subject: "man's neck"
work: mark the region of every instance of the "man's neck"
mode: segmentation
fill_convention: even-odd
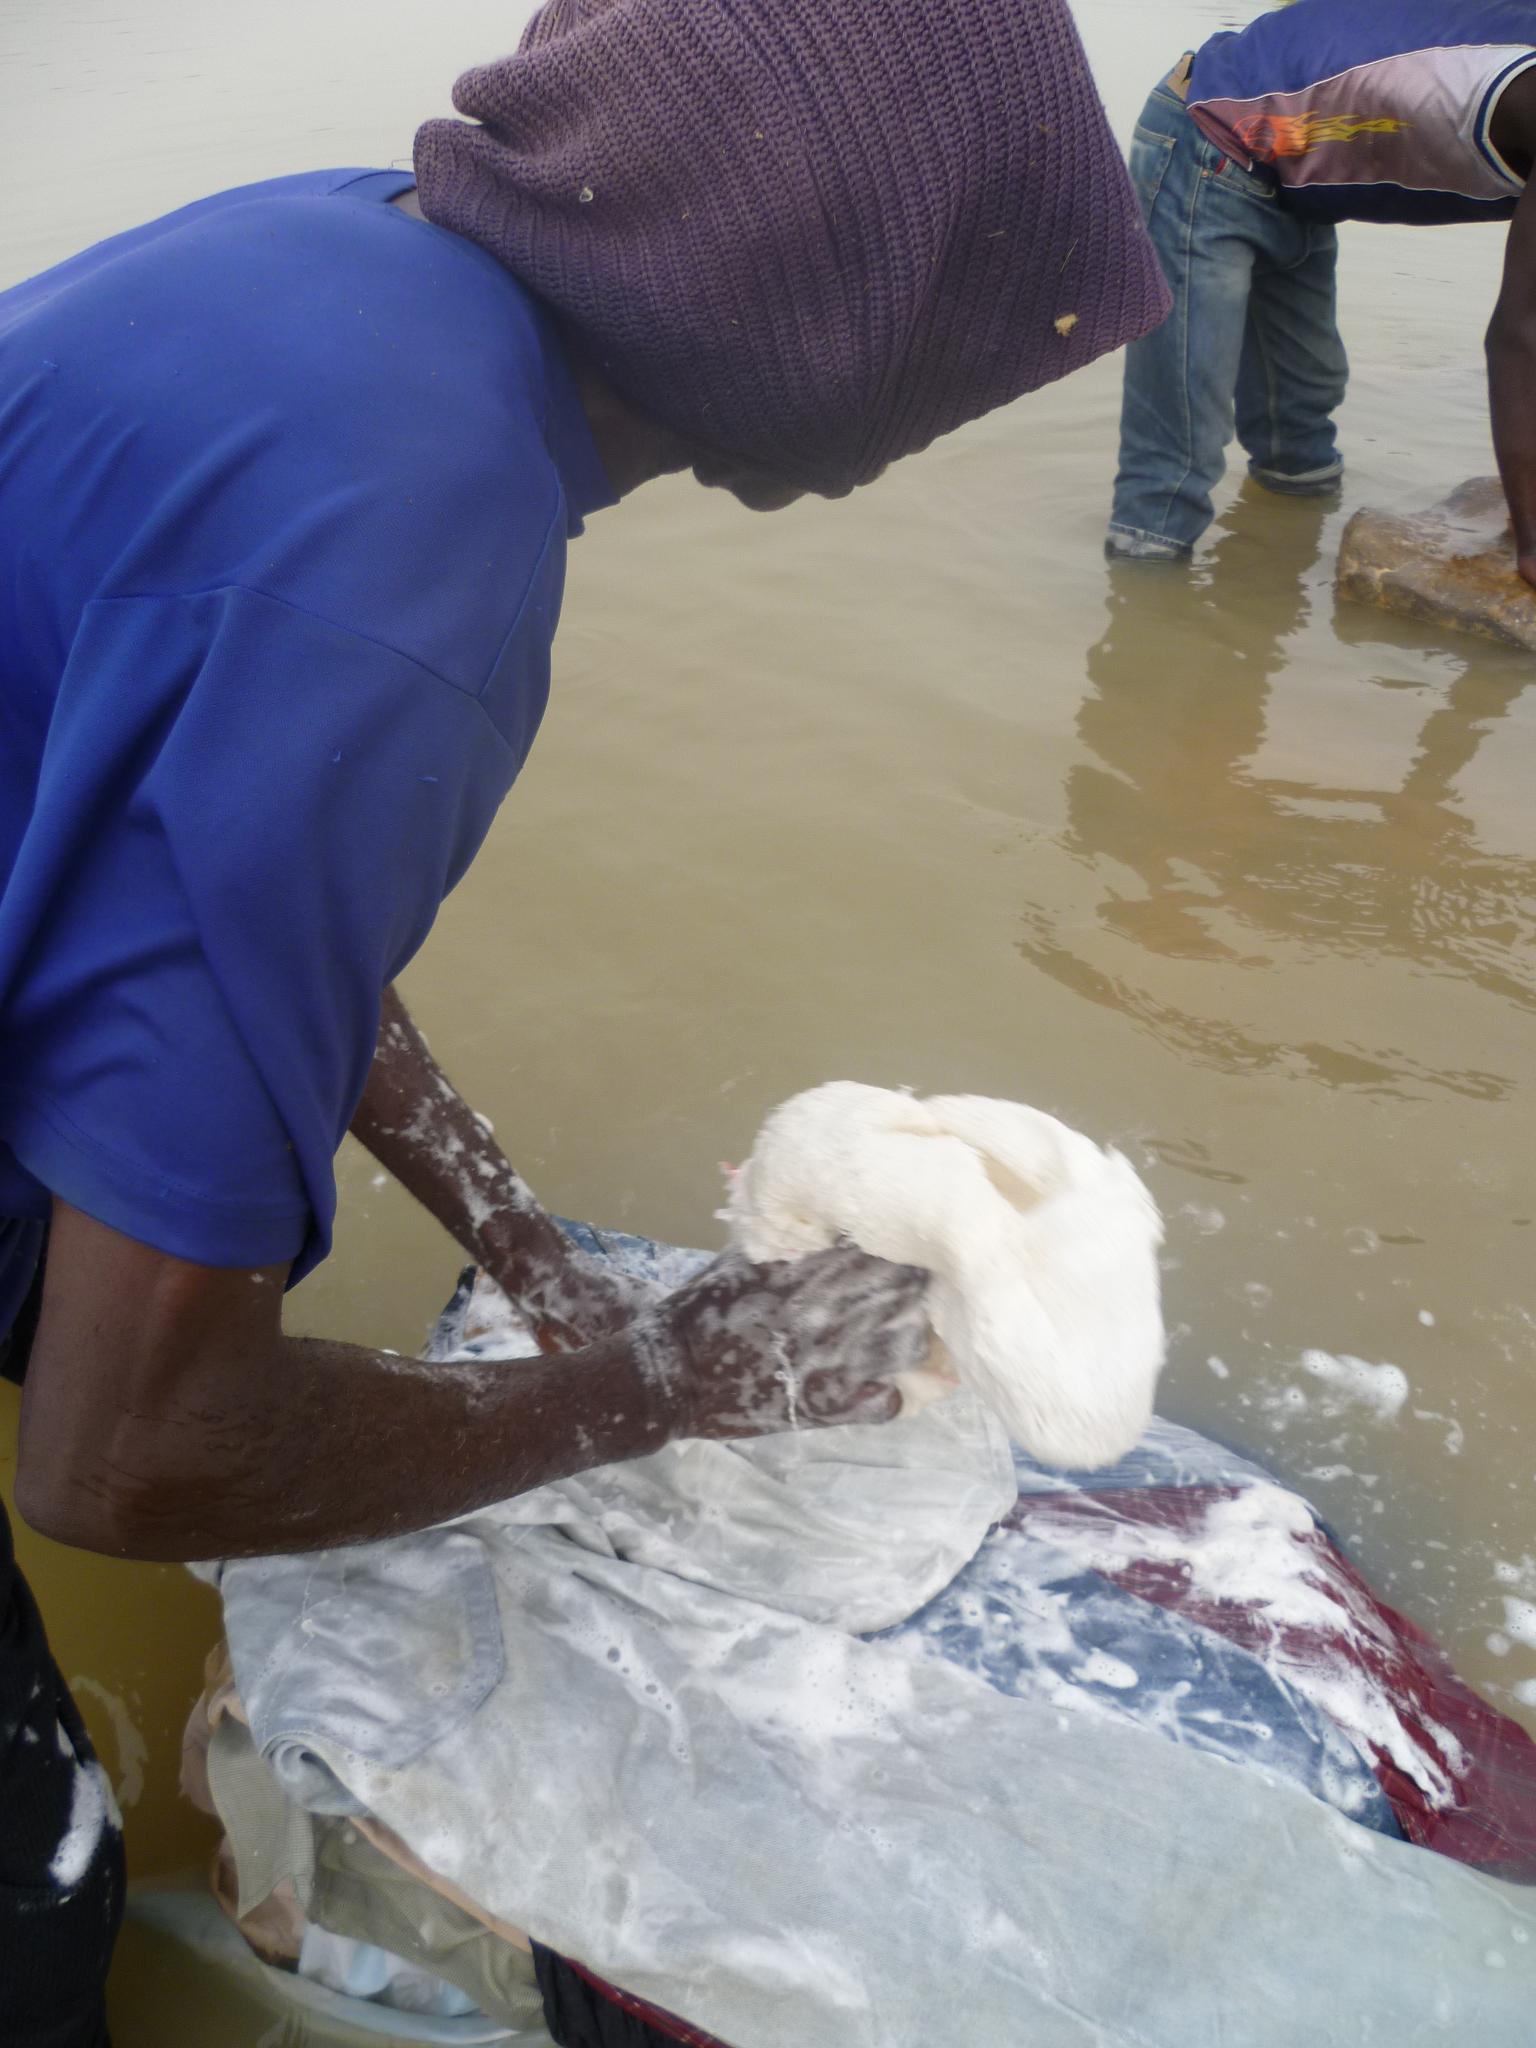
[[[615,495],[621,499],[647,481],[690,468],[697,451],[670,430],[634,409],[594,368],[577,357],[573,362],[578,391],[600,460]]]
[[[595,369],[577,359],[573,364],[578,390],[598,454],[613,491],[620,498],[654,478],[689,468],[696,452],[679,437],[632,408]],[[415,219],[426,220],[415,185],[396,195],[389,203]]]

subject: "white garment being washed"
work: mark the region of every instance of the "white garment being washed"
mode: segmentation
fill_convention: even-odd
[[[935,1333],[957,1377],[987,1403],[1019,1445],[1044,1463],[1083,1470],[1111,1463],[1136,1444],[1150,1422],[1154,1389],[1164,1356],[1157,1262],[1162,1227],[1153,1201],[1129,1162],[1046,1114],[1016,1103],[971,1096],[915,1097],[851,1082],[834,1082],[800,1094],[769,1115],[747,1162],[733,1178],[726,1213],[734,1242],[753,1259],[793,1259],[847,1238],[872,1255],[933,1272],[928,1304]]]
[[[493,1914],[739,2048],[917,2048],[964,2039],[970,2048],[1297,2048],[1528,2048],[1536,1979],[1536,1896],[1358,1826],[1296,1786],[1169,1741],[1157,1728],[1063,1706],[1060,1690],[1018,1697],[913,1646],[850,1635],[920,1606],[1011,1502],[1016,1482],[998,1428],[965,1392],[907,1421],[736,1445],[684,1444],[630,1466],[603,1468],[417,1536],[309,1557],[238,1562],[220,1570],[231,1653],[257,1746],[283,1786],[312,1810],[369,1810],[440,1876]]]

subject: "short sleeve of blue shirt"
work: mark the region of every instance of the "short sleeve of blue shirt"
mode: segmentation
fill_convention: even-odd
[[[333,1161],[369,1070],[383,988],[413,954],[478,847],[532,741],[543,710],[568,537],[609,495],[558,340],[541,310],[483,251],[383,204],[410,182],[395,174],[328,173],[230,192],[95,249],[0,299],[0,857],[0,1219],[45,1215],[51,1194],[163,1251],[213,1266],[294,1263],[297,1278],[326,1252],[334,1208]]]

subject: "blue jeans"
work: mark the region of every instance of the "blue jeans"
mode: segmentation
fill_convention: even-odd
[[[1130,160],[1132,178],[1175,304],[1167,322],[1126,350],[1119,469],[1108,536],[1112,552],[1161,556],[1185,555],[1213,518],[1211,490],[1222,474],[1234,424],[1256,479],[1278,490],[1328,489],[1342,472],[1332,415],[1344,395],[1348,365],[1336,322],[1337,233],[1284,208],[1271,180],[1243,171],[1202,136],[1182,101],[1162,86],[1152,93],[1136,129]]]

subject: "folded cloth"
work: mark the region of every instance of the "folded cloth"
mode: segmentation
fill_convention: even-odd
[[[283,1789],[310,1811],[355,1814],[373,1807],[309,1740],[314,1728],[337,1730],[348,1753],[391,1771],[449,1740],[492,1694],[509,1695],[522,1675],[509,1669],[506,1598],[530,1573],[570,1602],[565,1624],[582,1627],[627,1677],[625,1608],[692,1642],[694,1627],[726,1613],[746,1629],[792,1617],[865,1634],[906,1618],[951,1581],[1015,1498],[1011,1460],[997,1424],[973,1401],[958,1398],[891,1424],[789,1434],[732,1445],[685,1439],[639,1461],[595,1469],[414,1536],[308,1556],[236,1561],[219,1568],[231,1658],[252,1727]],[[543,1623],[548,1600],[521,1617]]]
[[[228,1831],[214,1874],[214,1894],[256,1953],[348,1995],[380,1998],[404,2009],[452,2014],[474,2010],[517,2029],[536,2026],[543,2012],[528,1944],[518,1931],[475,1911],[456,1889],[426,1870],[377,1821],[311,1815],[287,1799],[255,1749],[239,1713],[228,1707],[216,1720],[206,1757],[209,1806]],[[450,1985],[462,1998],[447,2001],[442,1994]]]
[[[968,1555],[1020,1494],[1021,1477],[997,1471],[998,1433],[964,1394],[877,1431],[823,1431],[730,1450],[751,1474],[692,1475],[674,1501],[659,1469],[614,1468],[419,1536],[325,1556],[227,1565],[221,1575],[233,1660],[257,1745],[275,1776],[314,1807],[363,1809],[463,1896],[656,2011],[740,2048],[901,2048],[954,2036],[1067,2048],[1182,2048],[1239,2028],[1246,2048],[1365,2039],[1527,2048],[1536,1977],[1536,1896],[1355,1824],[1299,1784],[1194,1748],[1161,1720],[1181,1681],[1088,1651],[1063,1675],[1032,1655],[1062,1633],[1071,1590],[1060,1578],[1005,1600],[989,1542],[943,1626],[974,1630],[998,1668],[952,1662],[913,1596],[936,1562],[936,1506],[947,1492],[951,1550]],[[912,1639],[859,1641],[838,1607],[864,1629],[902,1582],[878,1550],[902,1560]],[[1118,1592],[1131,1566],[1102,1530],[1078,1564]],[[735,1499],[756,1500],[758,1525],[734,1553],[727,1531]],[[1034,1468],[1027,1487],[1065,1503],[1075,1482]],[[694,1545],[711,1543],[725,1587],[698,1582]],[[1189,1463],[1178,1431],[1141,1465]],[[778,1497],[779,1542],[760,1526]],[[917,1528],[902,1509],[916,1472]],[[477,1356],[494,1341],[477,1318]]]
[[[851,1082],[835,1082],[798,1095],[769,1115],[745,1165],[733,1175],[725,1214],[735,1243],[754,1259],[792,1259],[846,1238],[873,1255],[933,1272],[928,1312],[954,1374],[994,1410],[1014,1441],[1045,1463],[1092,1469],[1126,1453],[1146,1429],[1164,1350],[1156,1256],[1162,1230],[1152,1199],[1128,1162],[1047,1115],[1017,1103],[970,1096],[916,1097]]]

